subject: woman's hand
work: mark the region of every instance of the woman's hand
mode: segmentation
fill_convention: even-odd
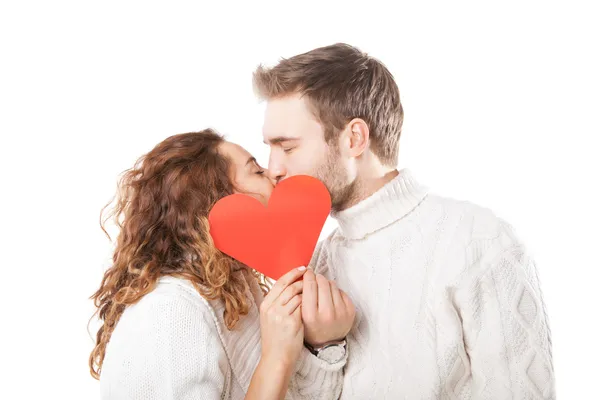
[[[306,267],[299,267],[287,273],[278,280],[264,299],[260,307],[261,340],[262,350],[262,360],[278,367],[292,368],[298,359],[303,346],[304,336],[304,329],[301,316],[301,309],[303,282],[298,280],[306,273]]]
[[[303,282],[298,280],[304,275],[307,268],[301,267],[289,272],[279,279],[264,299],[260,307],[261,342],[262,350],[260,361],[254,373],[245,400],[284,400],[290,378],[303,347],[304,335],[304,328],[301,317],[301,307]]]

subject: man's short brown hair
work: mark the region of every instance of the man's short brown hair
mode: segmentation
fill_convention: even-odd
[[[253,76],[255,90],[260,98],[265,99],[279,98],[297,93],[307,97],[315,115],[324,127],[326,141],[330,143],[345,126],[354,118],[361,118],[367,123],[370,133],[371,149],[384,165],[396,166],[398,159],[398,146],[403,120],[403,109],[401,104],[399,90],[392,75],[383,63],[350,45],[340,43],[319,48],[282,60],[273,68],[258,67]]]

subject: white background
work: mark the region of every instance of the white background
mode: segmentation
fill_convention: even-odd
[[[383,61],[397,78],[405,111],[400,167],[408,166],[433,192],[485,205],[513,224],[535,255],[550,317],[558,395],[562,399],[585,399],[598,392],[599,333],[597,327],[600,230],[597,193],[600,77],[598,15],[593,2],[394,2],[395,6],[370,0],[362,4],[319,2],[221,4],[217,1],[188,3],[52,1],[3,1],[0,6],[0,169],[2,184],[0,319],[0,397],[7,399],[29,398],[98,399],[98,384],[88,373],[87,362],[93,343],[85,328],[93,310],[89,296],[96,290],[109,259],[111,245],[98,226],[99,210],[113,195],[118,175],[162,139],[173,134],[213,127],[250,150],[265,165],[269,154],[261,140],[262,106],[254,99],[250,75],[259,63],[274,64],[279,58],[340,41],[353,44]],[[328,232],[335,226],[330,220],[324,230]]]

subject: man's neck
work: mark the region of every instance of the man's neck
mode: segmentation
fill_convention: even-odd
[[[339,210],[347,209],[359,203],[372,195],[393,179],[398,176],[399,172],[396,168],[382,167],[370,169],[369,173],[367,173],[361,176],[357,177],[357,181],[356,190],[349,202],[344,205],[343,209]]]

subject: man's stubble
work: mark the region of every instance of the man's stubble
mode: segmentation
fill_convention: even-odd
[[[346,171],[341,162],[338,147],[329,145],[325,161],[316,171],[315,177],[322,181],[330,192],[333,212],[338,212],[343,210],[358,202],[359,186],[357,179],[351,182]]]

